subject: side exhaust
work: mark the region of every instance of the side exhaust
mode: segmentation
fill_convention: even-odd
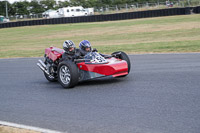
[[[38,60],[41,65],[45,68],[46,68],[46,66],[42,60]]]
[[[37,66],[44,72],[49,75],[50,75],[48,71],[47,70],[46,66],[41,60],[37,60],[40,62],[36,64],[38,65]]]

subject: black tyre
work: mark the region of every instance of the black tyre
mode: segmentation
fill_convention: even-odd
[[[119,56],[117,56],[118,58],[126,61],[128,65],[128,74],[130,72],[131,66],[130,60],[128,56],[125,52],[120,51],[116,52],[112,53],[113,54],[111,55],[116,54]],[[117,53],[121,53],[119,55]],[[125,74],[124,76],[126,76]],[[122,75],[122,77],[123,77],[123,76]]]
[[[57,81],[57,77],[54,73],[54,70],[52,66],[46,61],[44,63],[47,67],[48,65],[47,69],[49,70],[47,70],[50,74],[49,76],[48,74],[44,72],[44,75],[46,79],[50,82],[56,82]],[[47,60],[47,59],[46,58],[46,60]]]
[[[58,79],[53,76],[49,75],[44,72],[44,74],[46,78],[49,82],[56,82],[57,80]]]
[[[71,88],[75,86],[78,82],[79,78],[78,68],[76,64],[70,61],[64,61],[60,63],[58,67],[58,80],[63,87],[66,88]]]

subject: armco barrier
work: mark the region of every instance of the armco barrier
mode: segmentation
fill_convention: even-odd
[[[98,15],[89,16],[71,17],[60,18],[44,19],[34,20],[26,21],[10,22],[6,23],[2,23],[0,24],[0,28],[17,27],[24,26],[41,25],[58,24],[71,23],[90,22],[110,21],[118,20],[133,19],[139,18],[158,17],[163,16],[182,15],[186,15],[191,13],[190,11],[191,9],[192,8],[194,13],[200,13],[200,6],[193,8],[192,7],[180,8],[174,8],[155,10],[142,11],[134,12],[118,13],[114,14]]]
[[[200,13],[200,6],[196,7],[193,8],[193,13]]]

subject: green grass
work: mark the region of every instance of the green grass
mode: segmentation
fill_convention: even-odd
[[[22,27],[12,28],[0,29],[0,58],[21,57],[36,57],[43,56],[44,52],[44,49],[50,46],[55,46],[61,48],[63,41],[68,39],[74,41],[77,46],[81,40],[86,39],[91,41],[92,45],[98,49],[102,53],[111,53],[115,51],[124,51],[130,53],[151,53],[186,52],[200,52],[200,15],[187,15],[183,16],[176,16],[166,17],[152,18],[140,19],[116,21],[89,23],[65,24],[55,25],[33,26]]]
[[[110,53],[110,49],[114,50],[112,51],[117,51],[121,50],[122,51],[126,51],[128,53],[164,53],[181,52],[199,52],[200,50],[200,41],[178,41],[174,42],[163,42],[145,43],[131,44],[121,45],[97,46],[98,50],[103,52]]]

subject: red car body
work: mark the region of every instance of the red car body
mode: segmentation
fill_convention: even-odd
[[[100,74],[102,76],[109,76],[116,77],[126,75],[128,74],[128,65],[126,61],[124,60],[118,59],[120,58],[110,57],[112,58],[107,58],[107,63],[103,64],[88,64],[84,62],[77,63],[77,67],[81,70],[90,72]],[[46,56],[50,58],[53,61],[55,61],[61,58],[63,53],[64,53],[64,50],[58,48],[52,47],[48,48],[46,48],[45,51]],[[94,78],[96,77],[92,77],[90,78]],[[99,77],[98,75],[97,77]]]

